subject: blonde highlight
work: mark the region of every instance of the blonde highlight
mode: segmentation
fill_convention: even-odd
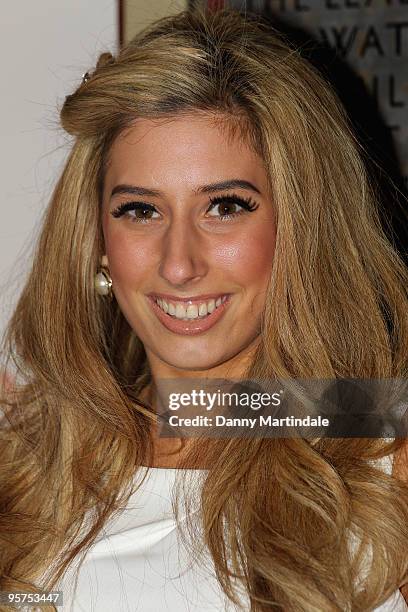
[[[406,378],[408,358],[408,271],[387,238],[380,223],[376,198],[344,110],[321,76],[279,35],[262,22],[227,10],[210,15],[196,10],[163,19],[134,38],[115,58],[104,53],[88,80],[66,99],[60,114],[63,128],[77,139],[49,204],[29,277],[4,336],[4,353],[22,379],[2,395],[3,419],[0,447],[0,583],[2,590],[51,589],[78,556],[83,557],[106,522],[118,512],[141,483],[134,480],[136,467],[149,464],[153,453],[150,431],[157,418],[139,396],[151,379],[144,348],[116,304],[99,299],[93,289],[93,280],[104,246],[99,212],[103,179],[113,140],[140,117],[169,118],[182,113],[204,112],[249,140],[264,159],[279,220],[270,289],[265,308],[261,341],[247,378]],[[381,603],[408,579],[408,483],[380,471],[372,462],[399,451],[404,440],[326,438],[311,443],[303,439],[230,439],[194,446],[187,452],[185,466],[205,461],[211,467],[204,481],[186,489],[185,504],[190,505],[188,490],[201,494],[202,537],[212,556],[218,581],[229,599],[238,602],[236,580],[245,589],[253,612],[281,609],[297,612],[366,611]],[[185,536],[187,544],[197,540],[197,526],[189,519]],[[358,584],[369,550],[372,558],[369,574]],[[349,553],[350,533],[359,541],[354,556]]]

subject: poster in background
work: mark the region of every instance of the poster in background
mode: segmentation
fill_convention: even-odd
[[[246,0],[229,0],[227,5],[241,10],[245,7],[249,11],[275,16],[294,28],[300,28],[311,35],[318,42],[335,50],[336,56],[352,69],[350,73],[350,97],[355,90],[356,99],[360,97],[352,73],[362,81],[371,100],[361,98],[355,100],[356,107],[360,101],[360,121],[363,121],[364,112],[369,104],[375,105],[384,123],[384,128],[389,130],[389,138],[394,145],[400,171],[407,186],[408,170],[408,0]]]

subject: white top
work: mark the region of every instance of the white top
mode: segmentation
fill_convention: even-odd
[[[118,517],[110,520],[87,554],[79,571],[76,589],[74,583],[75,567],[71,567],[65,575],[58,588],[63,591],[63,612],[195,612],[248,611],[250,607],[246,595],[242,592],[242,607],[239,608],[229,601],[223,593],[214,574],[212,559],[208,551],[203,551],[203,557],[194,562],[179,537],[177,525],[173,515],[171,494],[178,470],[163,468],[148,468],[149,472],[141,488],[130,497],[128,504]],[[408,607],[398,589],[386,603],[376,608],[374,612],[407,612]],[[200,476],[205,470],[183,470]]]

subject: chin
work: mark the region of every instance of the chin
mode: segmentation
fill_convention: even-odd
[[[232,361],[241,351],[239,350],[226,352],[222,350],[221,345],[219,351],[206,347],[201,350],[181,350],[175,351],[169,354],[160,353],[156,353],[159,358],[177,371],[175,376],[182,372],[196,371],[199,379],[201,371],[203,374],[203,379],[210,375],[212,370],[217,368],[217,372],[212,375],[217,378],[225,378],[228,365],[232,365]]]
[[[174,356],[167,358],[169,359],[163,358],[163,360],[169,365],[178,370],[191,371],[200,371],[207,372],[211,369],[222,364],[226,359],[221,358],[218,360],[213,358],[215,356],[199,356],[184,358],[180,355],[176,360]]]

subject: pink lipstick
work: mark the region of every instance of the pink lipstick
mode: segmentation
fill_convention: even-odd
[[[170,331],[177,334],[188,335],[197,335],[206,331],[215,325],[221,318],[224,314],[230,303],[231,294],[206,295],[187,298],[182,298],[178,297],[177,300],[173,297],[162,294],[152,294],[147,296],[148,301],[153,311],[161,323]],[[210,313],[204,316],[187,320],[180,319],[167,313],[157,304],[156,299],[161,298],[166,299],[175,303],[192,304],[196,305],[212,299],[221,297],[226,299]]]

